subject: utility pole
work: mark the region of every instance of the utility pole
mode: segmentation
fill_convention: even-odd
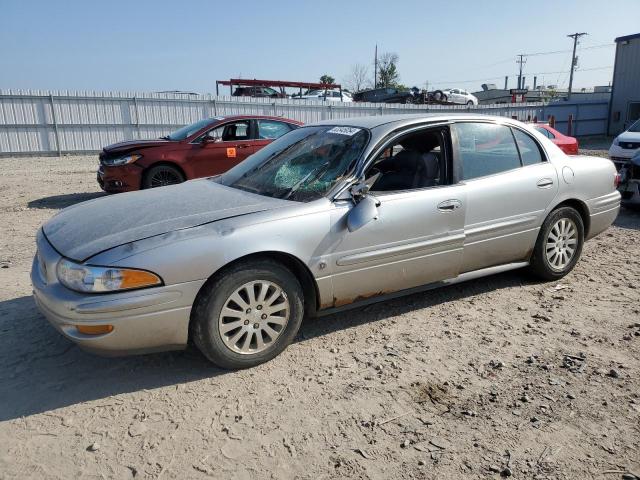
[[[576,56],[576,52],[577,44],[579,37],[583,36],[588,34],[586,32],[576,33],[567,35],[567,37],[574,39],[571,67],[569,83],[568,94],[568,99],[570,99],[572,92],[573,78],[574,72],[577,62]]]
[[[518,83],[517,88],[519,89],[524,88],[522,80],[522,76],[523,64],[526,63],[526,59],[524,54],[519,54],[518,57],[519,57],[516,61],[519,65]]]
[[[377,43],[375,47],[374,64],[374,89],[377,89],[377,69],[378,65],[377,52]]]

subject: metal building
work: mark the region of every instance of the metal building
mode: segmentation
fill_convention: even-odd
[[[608,133],[613,136],[622,132],[634,121],[640,118],[640,33],[615,38],[616,49],[609,117]]]

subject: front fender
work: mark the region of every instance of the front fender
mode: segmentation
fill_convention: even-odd
[[[141,240],[117,247],[90,258],[87,263],[99,265],[110,265],[149,270],[161,276],[166,285],[170,285],[198,280],[205,280],[225,266],[241,257],[264,252],[278,252],[293,256],[308,267],[316,281],[321,300],[332,297],[330,276],[325,275],[324,254],[331,251],[330,218],[331,203],[326,198],[318,201],[287,208],[244,215],[214,222],[196,227],[175,231]]]

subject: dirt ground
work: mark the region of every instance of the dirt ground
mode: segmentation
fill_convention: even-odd
[[[559,283],[536,283],[520,272],[512,272],[305,322],[296,342],[272,362],[247,371],[229,372],[213,368],[195,351],[112,359],[85,354],[47,325],[32,301],[29,277],[36,229],[59,209],[100,195],[95,179],[96,158],[0,158],[0,465],[0,478],[198,478],[279,479],[476,478],[631,479],[640,474],[640,214],[623,210],[613,228],[588,243],[575,270]]]

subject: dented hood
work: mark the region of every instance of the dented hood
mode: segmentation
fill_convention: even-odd
[[[187,182],[177,185],[109,196],[81,203],[65,209],[56,215],[43,226],[43,231],[52,246],[62,255],[73,260],[82,261],[98,253],[127,243],[176,230],[188,228],[227,218],[290,205],[288,201],[261,196],[224,186],[206,179]]]

